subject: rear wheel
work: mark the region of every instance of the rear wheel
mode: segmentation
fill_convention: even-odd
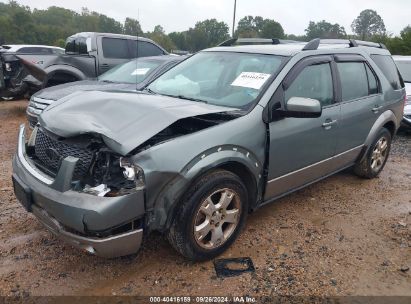
[[[377,177],[383,169],[387,161],[389,154],[391,146],[392,138],[391,134],[386,128],[382,128],[370,148],[367,154],[362,161],[355,165],[354,171],[358,176],[371,179]]]
[[[243,183],[238,176],[230,172],[223,170],[216,170],[204,176],[197,181],[185,195],[177,212],[176,216],[168,233],[168,238],[170,242],[176,250],[186,257],[193,260],[204,260],[211,259],[217,256],[227,249],[237,237],[244,224],[248,209],[247,198],[247,191]]]

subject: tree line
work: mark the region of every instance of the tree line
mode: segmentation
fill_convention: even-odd
[[[31,10],[28,6],[24,6],[15,1],[10,1],[6,3],[0,3],[0,44],[42,44],[60,46],[64,47],[65,39],[76,32],[106,32],[142,36],[152,39],[169,51],[174,50],[183,50],[195,52],[205,48],[214,46],[230,38],[230,30],[227,23],[213,19],[209,19],[197,22],[194,26],[185,31],[166,34],[162,26],[158,25],[151,31],[144,32],[138,20],[127,17],[123,23],[105,15],[83,8],[80,13],[64,8],[53,6],[45,10],[35,9]],[[273,19],[266,19],[260,16],[247,16],[239,20],[235,32],[235,37],[275,38],[308,41],[314,38],[347,39],[352,38],[384,43],[393,54],[406,55],[411,55],[411,26],[407,26],[401,31],[400,36],[395,37],[387,32],[383,19],[376,11],[369,9],[361,12],[352,23],[351,28],[354,35],[348,35],[344,27],[324,20],[318,22],[310,21],[305,31],[305,35],[286,34],[281,24]]]

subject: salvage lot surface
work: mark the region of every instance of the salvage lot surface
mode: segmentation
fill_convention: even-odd
[[[391,157],[379,179],[371,180],[360,179],[346,171],[299,191],[261,209],[249,216],[246,227],[238,240],[222,257],[251,257],[256,271],[236,277],[220,279],[216,277],[213,262],[191,263],[176,253],[161,235],[153,234],[145,242],[143,248],[138,255],[110,260],[95,257],[79,251],[59,241],[44,229],[31,214],[27,214],[15,199],[11,182],[11,158],[15,150],[18,125],[25,122],[24,110],[27,102],[23,101],[0,102],[0,295],[28,296],[33,295],[244,295],[265,295],[411,295],[411,257],[411,135],[400,134],[394,142]]]

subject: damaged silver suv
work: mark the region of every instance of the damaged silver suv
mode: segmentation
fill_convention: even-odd
[[[306,44],[250,45],[217,47],[199,52],[162,75],[141,92],[108,91],[90,91],[74,93],[55,102],[40,115],[39,122],[26,142],[24,125],[20,127],[18,149],[13,161],[13,181],[16,196],[27,210],[32,213],[54,234],[73,245],[94,254],[106,257],[122,256],[138,252],[144,236],[155,230],[163,232],[177,251],[192,260],[210,259],[222,253],[235,240],[244,224],[248,213],[278,198],[349,167],[362,177],[374,178],[381,172],[388,158],[392,138],[401,122],[405,97],[404,84],[388,51],[381,45],[351,40],[321,41],[317,39]]]

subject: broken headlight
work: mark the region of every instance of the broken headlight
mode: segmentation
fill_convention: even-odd
[[[127,158],[117,156],[111,153],[105,151],[97,154],[91,169],[90,176],[84,179],[82,191],[86,193],[98,196],[115,197],[130,194],[145,188],[144,173],[142,169]]]
[[[129,159],[125,158],[120,158],[120,166],[123,170],[123,177],[129,181],[134,181],[134,182],[136,186],[136,190],[140,190],[144,188],[145,186],[144,177],[144,173],[142,169],[138,166],[131,162]]]

